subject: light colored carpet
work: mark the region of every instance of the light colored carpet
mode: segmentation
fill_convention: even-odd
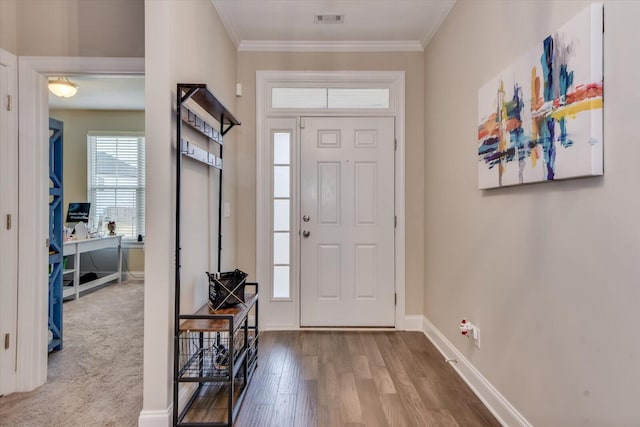
[[[48,382],[34,391],[27,393],[15,393],[0,399],[0,426],[14,427],[103,426],[117,427],[136,426],[139,413],[142,407],[143,339],[143,282],[125,282],[120,284],[114,284],[83,296],[78,300],[65,302],[63,307],[64,337],[64,350],[49,354]]]

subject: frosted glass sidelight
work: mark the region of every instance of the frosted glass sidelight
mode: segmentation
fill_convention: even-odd
[[[274,139],[273,144],[274,160],[274,164],[281,164],[285,165],[290,163],[290,143],[291,133],[282,133],[274,133],[273,137]]]
[[[273,298],[290,298],[290,279],[289,275],[290,267],[288,266],[275,266],[273,269]]]
[[[272,108],[316,108],[327,109],[327,88],[299,88],[291,87],[289,88],[272,88],[271,97]]]
[[[288,198],[290,195],[290,166],[275,166],[274,169],[273,186],[274,190],[274,197],[283,198]]]
[[[360,89],[342,88],[328,88],[328,108],[343,109],[354,109],[358,108],[369,109],[389,109],[389,89],[385,88],[364,88]]]
[[[274,222],[274,231],[289,231],[290,223],[290,202],[287,198],[287,200],[274,200],[273,220]]]
[[[273,240],[273,264],[289,264],[289,238],[290,234],[287,232],[283,233],[274,233]]]

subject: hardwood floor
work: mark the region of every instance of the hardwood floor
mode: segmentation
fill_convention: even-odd
[[[288,331],[263,333],[260,339],[259,364],[234,426],[314,427],[437,426],[449,427],[500,426],[498,422],[458,376],[424,335],[418,332],[355,332]],[[220,405],[209,402],[202,411],[219,411]]]

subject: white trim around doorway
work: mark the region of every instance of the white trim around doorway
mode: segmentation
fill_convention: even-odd
[[[18,57],[19,90],[19,204],[18,297],[17,391],[30,391],[45,383],[47,378],[47,312],[48,302],[47,266],[48,247],[46,243],[48,236],[48,95],[45,76],[52,74],[144,74],[144,58],[56,57]]]
[[[0,251],[3,257],[0,261],[0,269],[2,273],[0,280],[0,330],[4,345],[0,352],[0,395],[8,394],[16,389],[17,298],[17,255],[18,239],[17,226],[3,227],[0,236]],[[6,89],[3,93],[8,99],[3,98],[0,114],[6,118],[0,130],[3,138],[2,145],[2,153],[0,185],[3,187],[0,199],[0,210],[4,220],[6,215],[12,218],[11,222],[17,223],[19,219],[17,202],[18,198],[17,166],[18,150],[18,122],[17,99],[18,88],[17,57],[4,49],[0,49],[0,66],[5,68],[6,74],[0,77],[0,84]]]
[[[397,227],[395,231],[395,282],[397,302],[395,310],[395,330],[405,330],[405,226],[405,71],[348,71],[326,72],[304,71],[256,71],[256,224],[256,278],[259,283],[267,285],[271,283],[270,246],[271,242],[269,218],[270,200],[270,154],[267,124],[268,118],[283,117],[298,118],[304,116],[394,116],[396,121],[395,135],[397,142],[397,148],[395,162],[395,213],[397,217]],[[268,103],[270,99],[268,91],[273,87],[350,87],[377,86],[390,88],[390,104],[388,109],[374,110],[284,110],[274,111]],[[261,298],[261,310],[260,327],[264,330],[292,330],[300,328],[300,312],[299,289],[292,292],[296,299],[292,301],[271,301],[271,298]],[[269,293],[271,287],[263,285],[262,289]],[[294,286],[300,286],[296,281]]]

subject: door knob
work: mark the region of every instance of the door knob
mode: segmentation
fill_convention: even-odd
[[[310,216],[306,215],[303,216],[303,221],[305,222],[309,222],[310,218]]]
[[[310,231],[306,230],[303,230],[303,237],[308,238],[310,235]]]

